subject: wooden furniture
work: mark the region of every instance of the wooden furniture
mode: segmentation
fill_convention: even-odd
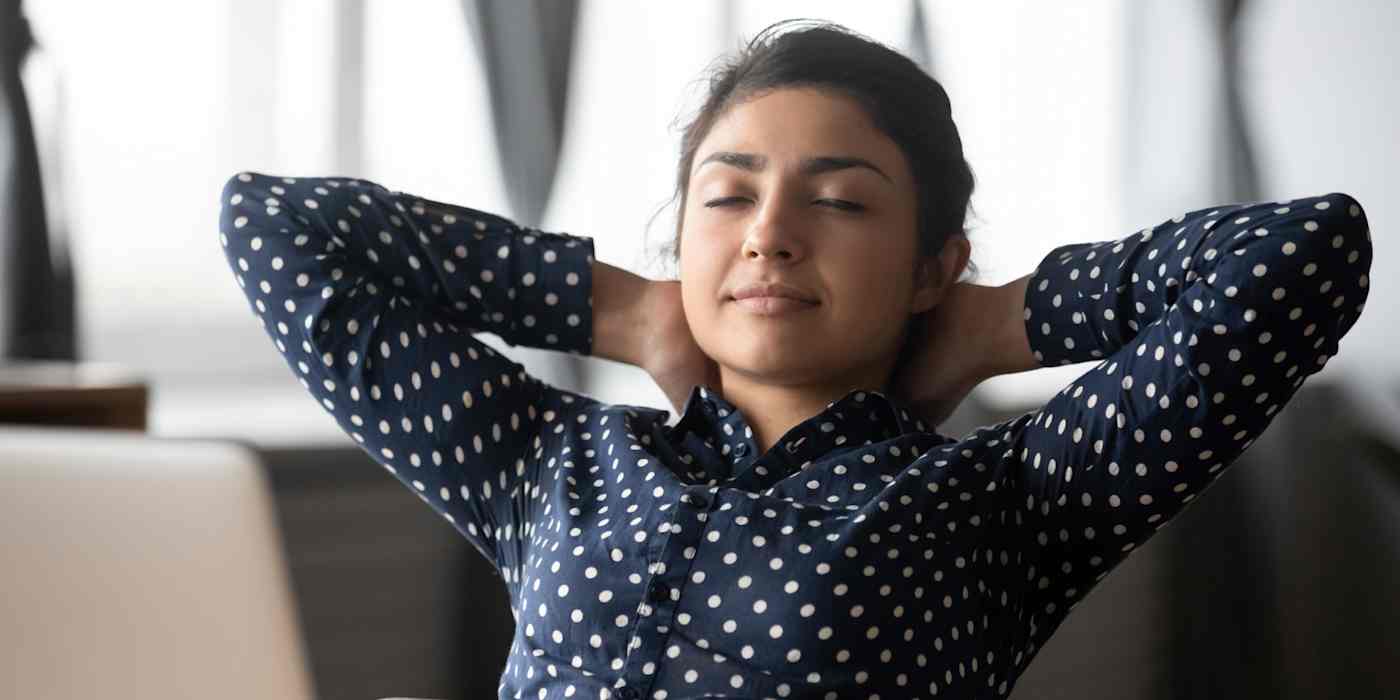
[[[0,362],[0,423],[79,426],[147,431],[149,384],[146,378],[125,367],[109,363],[12,360]]]

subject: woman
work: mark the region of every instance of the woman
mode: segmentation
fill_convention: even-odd
[[[220,238],[238,281],[298,379],[366,452],[457,528],[501,572],[518,625],[499,695],[517,698],[897,698],[1006,696],[1037,651],[1094,584],[1208,486],[1250,445],[1307,376],[1320,370],[1363,309],[1372,249],[1359,203],[1345,194],[1202,208],[1119,239],[1057,246],[1032,273],[1004,286],[958,283],[971,251],[962,225],[973,183],[943,89],[904,57],[838,26],[768,29],[713,76],[707,101],[684,135],[678,172],[680,281],[648,281],[594,260],[591,238],[524,228],[493,214],[395,192],[364,180],[238,174],[224,188]],[[646,368],[680,412],[609,404],[543,383],[471,335],[494,332],[508,343],[611,358]],[[978,382],[998,374],[1093,360],[1099,362],[1038,410],[955,439],[932,430]]]

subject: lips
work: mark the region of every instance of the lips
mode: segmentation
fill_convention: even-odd
[[[798,287],[777,281],[747,283],[735,289],[731,297],[737,306],[752,314],[767,317],[773,317],[797,313],[814,309],[820,305],[816,295]]]
[[[809,302],[785,297],[773,296],[752,296],[742,299],[737,299],[733,302],[748,311],[759,315],[770,316],[814,309],[819,305],[814,302]]]
[[[732,293],[732,298],[737,301],[759,298],[770,298],[790,300],[810,304],[818,304],[816,296],[797,287],[779,282],[760,282],[747,284],[739,287]]]

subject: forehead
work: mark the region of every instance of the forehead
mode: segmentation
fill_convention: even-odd
[[[813,88],[785,88],[754,96],[730,107],[717,120],[697,150],[691,167],[692,174],[698,176],[706,171],[734,171],[722,166],[700,167],[708,156],[717,151],[730,151],[755,154],[784,169],[796,168],[803,159],[820,156],[839,156],[863,158],[875,164],[895,182],[908,182],[909,173],[902,151],[890,138],[876,128],[868,113],[856,100],[841,93]],[[862,169],[851,169],[844,172],[853,173]]]

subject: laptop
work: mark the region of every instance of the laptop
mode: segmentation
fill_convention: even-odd
[[[0,645],[0,689],[8,698],[100,698],[107,700],[165,698],[310,700],[315,694],[270,491],[256,451],[233,441],[163,439],[127,430],[0,424]]]

